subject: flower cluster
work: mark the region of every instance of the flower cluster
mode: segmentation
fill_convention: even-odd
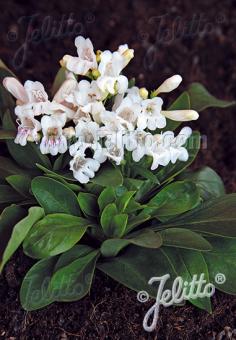
[[[81,183],[86,183],[93,178],[101,163],[110,160],[119,165],[124,159],[126,150],[132,153],[133,161],[138,162],[146,155],[153,157],[151,169],[155,170],[159,166],[166,166],[169,162],[184,161],[188,160],[188,152],[183,146],[193,131],[188,127],[183,128],[177,138],[172,131],[160,131],[167,126],[167,118],[176,121],[190,121],[198,118],[198,112],[191,110],[183,110],[167,111],[162,109],[163,101],[159,95],[177,89],[182,79],[178,74],[166,80],[151,96],[145,88],[129,87],[128,79],[121,72],[134,56],[134,51],[125,44],[120,46],[117,51],[113,52],[107,50],[95,52],[91,41],[80,36],[75,39],[78,56],[65,55],[61,61],[61,65],[66,69],[66,78],[52,100],[49,99],[43,85],[37,81],[26,81],[24,87],[16,78],[8,77],[4,79],[4,87],[17,99],[15,113],[17,117],[18,131],[15,142],[23,146],[29,141],[40,143],[41,154],[50,154],[55,156],[59,153],[63,154],[68,150],[73,158],[70,163],[70,168],[73,172],[74,177]],[[77,81],[77,75],[85,77]]]

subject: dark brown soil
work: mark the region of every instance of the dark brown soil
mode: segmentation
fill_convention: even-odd
[[[23,81],[29,79],[42,81],[48,89],[51,85],[60,59],[66,53],[76,55],[73,41],[76,34],[68,32],[68,25],[64,22],[70,18],[74,32],[90,37],[98,49],[115,49],[119,44],[127,42],[135,51],[135,58],[127,68],[128,76],[136,77],[138,85],[154,88],[170,75],[179,73],[184,77],[184,81],[176,95],[190,83],[196,81],[203,83],[212,93],[223,99],[232,99],[236,97],[236,46],[235,42],[236,24],[236,1],[201,0],[197,1],[183,0],[123,1],[107,0],[27,1],[0,0],[1,12],[0,16],[1,38],[0,56]],[[209,315],[188,304],[184,307],[173,307],[162,310],[157,330],[150,335],[142,330],[142,319],[149,307],[148,303],[142,305],[136,299],[136,294],[97,272],[91,295],[78,302],[66,304],[54,304],[41,311],[26,313],[20,308],[18,292],[22,278],[32,263],[19,251],[9,263],[0,279],[0,338],[5,339],[227,339],[233,339],[228,328],[236,329],[236,298],[218,292],[213,299],[213,314]],[[228,192],[236,191],[236,152],[235,133],[236,129],[235,108],[226,110],[207,110],[193,126],[208,138],[208,148],[202,151],[194,166],[208,165],[217,170],[224,179]],[[26,53],[23,62],[20,53],[25,47]],[[46,29],[47,20],[51,21],[51,28]],[[28,31],[28,43],[24,44],[26,40],[26,31]],[[29,19],[31,23],[27,26]]]

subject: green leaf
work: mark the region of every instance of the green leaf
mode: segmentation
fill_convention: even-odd
[[[21,219],[25,217],[25,210],[15,205],[13,205],[4,209],[0,216],[0,258],[2,258],[2,256],[6,248],[14,227]]]
[[[212,250],[212,247],[210,243],[204,238],[200,235],[190,230],[185,229],[181,228],[172,228],[161,231],[160,233],[163,240],[163,245],[172,247],[189,249],[203,251],[208,251]]]
[[[145,213],[142,210],[142,212],[135,216],[130,218],[129,219],[127,227],[126,232],[127,233],[134,229],[143,223],[149,220],[150,220],[151,216],[150,215]]]
[[[23,170],[17,165],[14,162],[7,158],[2,156],[0,156],[0,177],[4,179],[8,176],[10,175],[21,174],[23,175],[24,174],[24,170]]]
[[[120,251],[130,244],[146,248],[154,248],[152,249],[160,248],[162,244],[162,239],[160,233],[156,233],[149,229],[144,229],[142,230],[131,234],[125,238],[121,239],[117,238],[108,239],[103,242],[101,248],[101,252],[104,257],[112,257],[117,256]]]
[[[44,307],[50,304],[55,301],[55,297],[53,295],[49,290],[49,286],[50,282],[54,269],[54,267],[57,261],[57,257],[51,257],[42,260],[33,265],[33,266],[27,273],[22,283],[20,294],[20,299],[22,307],[27,311],[31,311],[39,309]]]
[[[177,181],[170,184],[165,187],[149,201],[147,208],[142,211],[153,216],[157,218],[162,221],[164,221],[170,218],[190,210],[197,206],[200,202],[200,198],[198,190],[195,184],[189,181]]]
[[[190,99],[190,105],[191,109],[193,109],[199,112],[200,112],[207,108],[211,107],[222,108],[226,108],[232,106],[236,104],[236,102],[232,101],[231,102],[223,100],[220,100],[213,96],[208,92],[204,86],[199,83],[194,83],[192,84],[191,84],[188,90],[188,92]]]
[[[81,209],[83,213],[87,216],[91,216],[95,217],[98,216],[98,211],[97,198],[95,195],[88,193],[80,192],[78,196],[78,201]]]
[[[83,218],[71,215],[63,214],[50,214],[45,217],[35,225],[30,231],[25,240],[23,245],[24,251],[28,256],[35,258],[45,258],[49,256],[53,256],[65,252],[71,248],[81,239],[90,223],[89,221]]]
[[[0,264],[0,272],[1,272],[4,266],[18,248],[25,238],[32,226],[38,221],[42,218],[44,217],[44,211],[42,208],[38,207],[31,207],[29,210],[28,215],[23,219],[15,225],[12,231],[11,236],[3,253]]]
[[[114,237],[122,237],[125,233],[128,220],[128,215],[126,214],[118,214],[114,216],[113,215],[112,226],[111,236]]]
[[[211,282],[215,284],[216,288],[226,293],[231,294],[236,294],[236,283],[235,279],[236,267],[236,239],[229,239],[217,237],[212,237],[208,238],[213,247],[212,251],[208,253],[204,253],[204,257],[208,266],[209,273]],[[215,279],[221,275],[222,273],[225,277],[226,281],[222,283],[220,283]]]
[[[110,187],[106,187],[101,193],[98,198],[98,204],[101,212],[103,211],[106,206],[110,203],[114,203],[116,200],[116,194],[114,188]]]
[[[52,89],[51,93],[52,91],[52,96],[54,96],[61,86],[66,79],[66,69],[65,67],[61,67],[57,73],[53,83]]]
[[[37,168],[39,169],[49,176],[50,176],[55,179],[57,180],[64,181],[70,181],[78,183],[78,181],[74,178],[68,178],[68,176],[66,174],[58,173],[39,164],[36,164]]]
[[[169,110],[186,110],[190,109],[190,99],[189,95],[187,91],[185,91],[172,103],[168,109]],[[180,126],[181,122],[174,121],[169,119],[167,119],[167,124],[165,128],[164,127],[164,131],[173,131],[178,127]]]
[[[116,206],[117,206],[119,212],[125,212],[131,200],[135,193],[135,191],[129,191],[125,192],[122,196],[117,198],[116,202]]]
[[[63,213],[75,215],[80,215],[80,210],[77,198],[73,191],[68,188],[63,184],[53,179],[44,177],[35,177],[32,182],[32,191],[35,197],[39,203],[45,210],[46,214],[55,213]]]
[[[15,139],[16,135],[16,131],[14,130],[10,130],[0,129],[0,140],[10,140]]]
[[[119,169],[115,167],[111,164],[109,163],[104,164],[99,171],[93,179],[91,179],[91,182],[102,186],[105,187],[116,187],[123,184],[123,178],[121,173]]]
[[[8,185],[0,185],[0,204],[4,203],[8,203],[19,202],[23,200],[22,196],[11,187]]]
[[[191,181],[195,183],[198,187],[200,192],[200,196],[206,201],[212,198],[219,197],[225,194],[224,184],[223,184],[222,180],[216,172],[212,169],[208,167],[203,167],[203,168],[199,170],[194,172],[190,172],[182,173],[179,177],[180,180],[186,179]]]
[[[8,150],[12,157],[21,167],[29,169],[34,169],[36,168],[36,164],[38,163],[48,168],[51,168],[51,163],[48,157],[47,156],[42,154],[39,149],[39,146],[34,143],[28,143],[26,146],[22,147],[23,146],[17,144],[12,141],[7,141]]]
[[[167,256],[162,252],[162,248],[158,249],[151,249],[139,247],[131,245],[132,246],[127,247],[122,255],[108,259],[104,259],[104,261],[97,264],[97,267],[106,274],[117,281],[130,288],[136,291],[147,291],[151,297],[156,298],[157,290],[156,285],[149,285],[148,282],[152,277],[160,277],[169,273],[171,278],[164,287],[171,287],[171,283],[177,276]]]
[[[57,270],[53,275],[50,284],[50,290],[55,297],[56,295],[56,300],[65,302],[78,300],[85,296],[89,292],[94,274],[95,267],[96,263],[99,253],[97,250],[94,250],[89,253],[85,255],[78,252],[77,258],[70,263]]]
[[[101,215],[100,221],[104,232],[108,237],[113,235],[113,228],[112,224],[114,216],[118,214],[118,211],[116,205],[113,203],[109,203],[104,209]]]
[[[193,279],[193,276],[197,274],[198,280],[203,273],[207,285],[210,282],[208,269],[204,258],[201,252],[190,250],[178,249],[163,247],[162,250],[168,258],[178,276],[179,276],[185,281],[190,283]],[[190,299],[190,302],[194,305],[202,309],[206,310],[210,313],[212,312],[211,307],[211,302],[209,297],[203,297],[205,298]],[[203,284],[201,291],[203,291],[205,284]],[[189,293],[190,288],[189,286],[186,293]]]
[[[215,235],[225,237],[236,237],[236,227],[235,229],[236,221],[236,194],[228,194],[215,199],[201,205],[197,208],[178,217],[172,220],[158,226],[153,226],[153,229],[158,231],[160,229],[177,227],[184,228],[209,235]]]
[[[32,178],[27,175],[13,175],[6,177],[6,181],[20,194],[26,197],[28,197],[31,186],[31,182]]]

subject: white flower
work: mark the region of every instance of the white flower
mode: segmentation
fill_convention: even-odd
[[[120,74],[124,67],[126,66],[130,59],[130,56],[127,55],[130,53],[127,45],[123,45],[119,47],[118,51],[112,53],[112,52],[107,50],[101,53],[100,58],[101,60],[99,64],[98,68],[100,75],[97,80],[98,87],[104,92],[108,92],[112,94],[121,93],[127,92],[128,84],[128,79],[124,76]]]
[[[74,104],[67,100],[68,98],[70,99],[73,93],[77,86],[77,82],[75,78],[70,77],[64,81],[54,96],[53,100],[50,104],[49,106],[49,110],[48,114],[59,113],[66,113],[68,119],[72,119],[76,111],[76,107]]]
[[[70,71],[76,74],[81,75],[86,75],[88,71],[92,69],[96,69],[97,67],[96,55],[95,55],[92,42],[89,38],[85,39],[84,37],[80,36],[78,36],[75,40],[75,45],[77,48],[78,57],[68,56],[70,55],[65,55],[62,60],[62,65],[64,66]]]
[[[41,120],[41,121],[43,136],[40,146],[41,153],[44,154],[50,154],[54,156],[58,154],[59,153],[65,153],[67,150],[67,140],[65,136],[63,134],[63,128],[66,122],[66,115],[64,114],[54,114],[56,115],[48,116],[43,116]]]
[[[84,153],[79,152],[74,155],[74,157],[70,162],[70,170],[74,171],[73,172],[73,176],[81,183],[84,184],[89,182],[90,178],[92,178],[95,176],[95,172],[99,170],[100,164],[97,160],[90,158],[85,158],[85,157]]]
[[[134,86],[130,88],[127,91],[127,97],[131,99],[134,102],[132,103],[140,104],[143,100],[143,99],[140,94],[140,89],[138,87]]]
[[[17,105],[15,111],[17,115],[22,114],[26,111],[32,111],[34,115],[39,115],[43,114],[47,112],[49,103],[47,94],[44,89],[44,86],[40,82],[36,81],[35,82],[28,80],[24,83],[24,86],[16,79],[13,77],[6,77],[3,81],[4,86],[17,100]]]
[[[126,127],[125,129],[122,119],[114,112],[110,111],[104,111],[106,112],[102,112],[100,116],[101,118],[101,122],[105,125],[100,128],[101,134],[101,136],[106,137],[104,136],[112,135],[117,133],[121,133],[126,131]]]
[[[19,114],[17,121],[18,125],[18,131],[17,135],[15,139],[15,143],[24,146],[27,144],[27,140],[38,142],[39,140],[39,136],[37,132],[41,130],[41,126],[40,122],[35,119],[33,114],[30,110],[30,112],[23,114]]]
[[[166,166],[170,161],[173,165],[178,160],[183,161],[187,161],[189,156],[187,150],[183,146],[187,140],[190,136],[192,132],[191,128],[185,127],[180,131],[179,135],[175,137],[173,131],[167,131],[162,134],[155,135],[154,138],[155,142],[154,142],[152,147],[148,151],[148,155],[153,156],[153,162],[150,170],[155,170],[159,165]]]
[[[125,93],[128,87],[128,81],[127,77],[123,76],[124,75],[120,75],[116,77],[106,76],[101,76],[97,79],[97,83],[99,87],[103,92],[107,92],[113,95],[117,93],[121,94]]]
[[[124,147],[121,145],[119,145],[120,143],[116,141],[115,140],[114,136],[112,137],[107,139],[105,143],[105,147],[103,149],[101,146],[96,148],[93,158],[97,160],[100,164],[101,163],[105,162],[107,158],[111,160],[115,161],[116,165],[120,165],[121,162],[124,158]]]
[[[132,157],[135,162],[139,162],[147,153],[148,155],[148,150],[152,147],[153,141],[153,135],[144,131],[135,130],[126,134],[124,137],[124,140],[125,146],[128,151],[132,151]]]
[[[88,104],[82,108],[82,110],[83,112],[91,115],[93,119],[96,123],[101,124],[101,116],[106,110],[102,102],[101,101],[97,101]]]
[[[135,103],[133,103],[131,99],[129,97],[125,97],[120,104],[116,110],[116,111],[117,116],[121,119],[122,124],[127,127],[128,130],[134,130],[138,117],[139,116],[141,111],[141,107],[139,104]]]
[[[100,137],[99,134],[99,129],[100,131],[99,125],[95,122],[88,122],[80,121],[77,125],[75,129],[75,133],[78,140],[76,143],[70,146],[70,153],[73,157],[77,152],[79,150],[84,150],[88,148],[92,148],[95,149],[98,141]]]
[[[161,114],[161,110],[163,102],[162,98],[157,97],[156,98],[143,100],[142,103],[142,111],[138,118],[137,125],[139,129],[143,130],[147,128],[150,130],[154,130],[158,128],[160,129],[165,127],[166,125],[166,118]]]

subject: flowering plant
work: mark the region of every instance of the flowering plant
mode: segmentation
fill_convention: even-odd
[[[80,36],[75,39],[78,56],[65,55],[61,61],[61,67],[54,82],[50,99],[42,84],[37,81],[26,81],[23,86],[1,61],[0,72],[2,80],[0,105],[2,126],[0,133],[0,138],[6,145],[5,156],[0,156],[0,202],[1,206],[0,235],[2,240],[0,247],[0,270],[22,243],[26,255],[38,260],[26,275],[23,281],[20,294],[22,305],[27,311],[41,308],[55,301],[71,301],[80,299],[90,291],[95,267],[137,292],[144,289],[155,297],[155,290],[147,284],[150,277],[170,273],[172,281],[179,275],[188,281],[193,275],[204,273],[209,283],[218,272],[224,272],[227,278],[226,284],[217,288],[231,294],[236,294],[234,270],[236,255],[236,194],[226,195],[222,181],[212,168],[206,167],[195,172],[186,170],[194,160],[200,148],[200,134],[186,126],[176,133],[181,123],[196,120],[203,109],[210,107],[226,107],[236,104],[216,99],[201,84],[195,83],[182,93],[168,109],[163,108],[164,103],[160,95],[175,90],[182,80],[181,76],[175,75],[169,78],[153,91],[135,86],[133,79],[129,80],[121,73],[133,57],[135,51],[122,44],[117,51],[94,51],[91,41]],[[210,297],[190,301],[201,309],[211,310]]]

